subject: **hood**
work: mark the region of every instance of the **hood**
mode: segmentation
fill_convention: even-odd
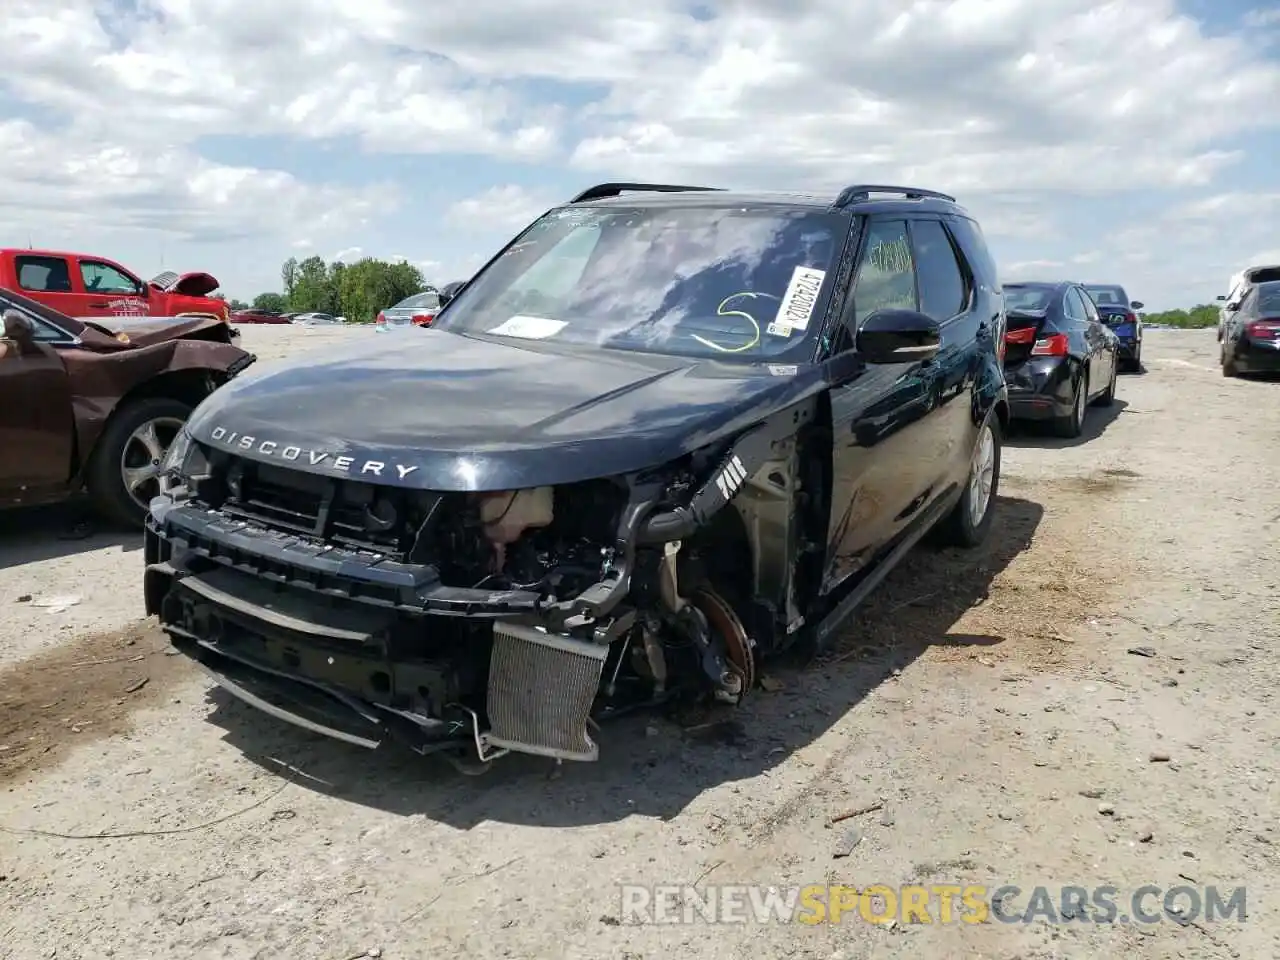
[[[231,341],[230,330],[222,320],[211,317],[147,318],[117,317],[80,318],[85,326],[109,337],[121,344],[137,348],[173,340],[209,340],[227,343]]]
[[[495,490],[574,482],[656,466],[758,421],[761,417],[821,387],[821,370],[813,365],[726,364],[692,359],[521,343],[499,343],[427,328],[411,341],[372,338],[361,346],[329,348],[240,376],[203,403],[188,423],[194,439],[258,460],[323,475],[440,491]]]
[[[149,284],[163,291],[204,298],[218,289],[219,283],[211,274],[204,272],[190,272],[181,274],[171,271],[166,271],[153,278]]]

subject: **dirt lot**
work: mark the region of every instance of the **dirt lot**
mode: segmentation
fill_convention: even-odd
[[[1223,380],[1211,332],[1149,332],[1147,374],[1122,378],[1116,407],[1092,412],[1086,438],[1075,443],[1018,435],[1006,450],[999,523],[986,550],[973,554],[919,550],[864,608],[835,658],[817,667],[785,670],[712,737],[654,717],[605,729],[600,764],[567,766],[557,779],[542,762],[511,760],[479,779],[401,753],[370,754],[293,730],[215,694],[139,617],[141,558],[136,543],[76,529],[66,510],[0,519],[0,956],[19,958],[141,956],[346,960],[357,956],[604,957],[793,958],[1257,958],[1280,955],[1280,832],[1274,828],[1280,725],[1273,698],[1280,634],[1280,384]],[[982,884],[1023,888],[1006,909],[1021,913],[1033,886],[1116,886],[1121,914],[1141,886],[1247,886],[1247,923],[1171,915],[1154,924],[952,924],[868,924],[848,914],[842,924],[647,925],[620,919],[620,884]],[[245,339],[264,357],[280,354],[294,331],[256,328]],[[880,801],[884,807],[828,826],[829,817]],[[37,604],[71,594],[81,601],[65,609]],[[308,344],[354,334],[309,330]]]

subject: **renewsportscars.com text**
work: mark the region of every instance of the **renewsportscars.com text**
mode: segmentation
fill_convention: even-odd
[[[700,890],[690,885],[624,886],[621,890],[621,922],[626,923],[663,924],[726,923],[796,923],[812,925],[844,922],[950,924],[1004,923],[1008,924],[1055,923],[1136,924],[1246,921],[1246,887],[1144,886],[1125,892],[1114,886],[1036,886],[955,884],[854,886],[815,884],[803,886],[710,885]]]

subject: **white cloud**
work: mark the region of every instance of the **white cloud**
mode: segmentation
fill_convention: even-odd
[[[557,201],[548,197],[536,195],[517,185],[508,184],[491,188],[478,195],[457,201],[446,212],[446,217],[451,223],[470,228],[500,228],[505,231],[514,231],[525,227]]]
[[[1280,65],[1258,31],[1275,23],[1275,10],[1263,6],[1244,17],[1240,33],[1204,28],[1169,0],[920,0],[908,5],[881,0],[729,0],[713,5],[717,19],[695,16],[687,0],[656,0],[633,11],[581,0],[476,0],[450,5],[388,0],[7,0],[0,27],[6,67],[0,86],[18,106],[0,126],[0,198],[11,233],[95,237],[114,244],[223,243],[227,264],[269,263],[252,277],[271,277],[289,249],[401,249],[466,272],[562,193],[537,186],[567,166],[584,180],[626,177],[758,187],[833,190],[851,181],[921,183],[957,194],[1011,262],[1127,264],[1143,281],[1188,296],[1227,259],[1271,241],[1241,224],[1251,187],[1228,185],[1249,166],[1249,136],[1280,121]],[[525,167],[503,177],[521,182],[445,199],[448,230],[426,230],[396,207],[396,191],[361,173],[363,158],[381,153],[412,154],[426,175],[403,173],[398,196],[412,198],[427,179],[438,192],[478,154]],[[1078,224],[1081,209],[1139,193],[1163,195],[1171,217],[1125,223],[1101,239]],[[293,164],[287,173],[242,147],[236,164],[210,160],[210,138],[268,137]],[[330,186],[315,170],[336,170]]]

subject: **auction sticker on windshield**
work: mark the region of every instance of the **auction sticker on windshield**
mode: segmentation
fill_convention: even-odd
[[[796,267],[774,320],[766,329],[770,335],[788,337],[797,331],[805,331],[815,309],[819,292],[825,277],[825,271],[807,267]]]
[[[555,335],[568,325],[567,321],[535,316],[516,315],[510,318],[499,326],[489,330],[489,334],[528,339],[545,339]]]

